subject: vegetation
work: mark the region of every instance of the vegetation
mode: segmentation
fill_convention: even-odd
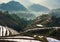
[[[31,30],[33,28],[41,28],[36,26],[38,24],[44,25],[42,26],[45,27],[49,27],[47,28],[52,27],[60,27],[60,11],[58,10],[57,12],[53,12],[52,10],[52,13],[44,14],[40,16],[39,16],[34,20],[30,26]],[[31,31],[27,33],[30,34],[35,34],[41,35],[42,33],[43,32],[43,35],[56,38],[60,39],[60,29],[56,30],[56,29],[47,30],[50,31],[45,33],[45,31],[48,31],[46,30],[44,31],[45,30],[40,31],[42,30],[38,31],[40,30],[35,31]],[[55,9],[55,11],[56,11],[56,10]],[[40,33],[41,33],[41,34],[40,34]]]
[[[59,10],[57,13],[53,12],[46,14],[42,14],[44,15],[39,16],[36,18],[34,23],[36,24],[40,24],[44,26],[45,27],[60,27],[60,15]],[[57,15],[58,15],[58,16],[57,17]]]
[[[17,31],[21,31],[31,28],[29,29],[35,28],[39,28],[35,25],[40,24],[44,26],[42,27],[60,27],[60,17],[56,17],[56,15],[51,15],[52,13],[55,14],[54,12],[46,14],[44,14],[40,16],[39,15],[36,19],[32,20],[29,20],[29,21],[25,18],[26,19],[22,18],[21,18],[15,14],[9,14],[9,12],[8,11],[2,12],[4,11],[0,11],[0,25],[2,25],[15,29]],[[57,37],[59,38],[60,36],[60,30],[57,30],[57,31],[54,29],[50,30],[48,30],[50,31],[45,33],[43,29],[43,31],[41,31],[41,33],[43,32],[43,35],[49,36],[52,37],[50,36]],[[29,34],[33,35],[34,33],[39,35],[41,34],[39,34],[40,32],[39,30],[35,31],[32,31],[25,34]],[[46,31],[47,31],[47,30],[46,29]]]
[[[4,12],[0,11],[0,25],[3,25],[14,29],[18,31],[19,31],[23,29],[27,26],[27,20],[19,17],[15,14],[9,14],[9,12],[8,11]]]

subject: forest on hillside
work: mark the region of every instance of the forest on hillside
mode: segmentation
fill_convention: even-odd
[[[25,30],[38,28],[42,28],[42,27],[35,26],[38,24],[43,25],[43,28],[47,27],[47,28],[52,27],[60,27],[60,15],[58,18],[55,14],[58,12],[55,13],[53,11],[47,14],[44,14],[39,16],[35,19],[31,20],[27,20],[26,18],[20,18],[17,14],[13,13],[9,13],[8,11],[0,11],[0,25],[9,27],[19,32],[21,31],[21,32]],[[52,30],[48,30],[50,32],[47,32],[45,33],[42,29],[41,33],[42,32],[44,33],[39,34],[40,31],[36,31],[35,33],[33,32],[35,31],[31,31],[31,33],[29,31],[28,34],[30,33],[31,35],[35,34],[36,33],[39,35],[41,35],[42,34],[47,36],[47,35],[51,37],[51,36],[55,38],[58,38],[59,40],[60,34],[60,30],[54,31],[54,29],[50,29]],[[50,33],[50,35],[47,34],[48,33]],[[50,15],[53,14],[55,15]],[[44,30],[46,31],[47,31],[47,30]],[[57,32],[57,36],[56,34]],[[58,13],[58,14],[59,14],[60,13]]]

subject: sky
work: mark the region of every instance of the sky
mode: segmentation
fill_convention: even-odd
[[[13,0],[15,1],[17,1],[21,3],[22,4],[27,7],[33,4],[39,4],[49,8],[49,9],[53,9],[60,8],[60,3],[59,5],[60,1],[60,0]],[[0,5],[2,3],[6,3],[10,1],[12,1],[12,0],[0,0]]]

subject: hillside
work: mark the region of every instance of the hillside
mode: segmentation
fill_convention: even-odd
[[[16,30],[17,31],[19,31],[26,27],[27,23],[27,21],[23,19],[22,19],[15,14],[10,14],[7,12],[0,12],[0,25],[9,27]],[[23,25],[23,26],[22,27],[22,25]]]
[[[54,16],[58,18],[59,16],[60,18],[60,8],[56,8],[58,9],[53,9],[48,13],[52,16]]]
[[[30,13],[17,13],[17,15],[21,18],[27,19],[28,20],[32,20],[36,18],[36,16],[34,14]]]
[[[60,27],[60,8],[56,9],[51,10],[48,14],[43,14],[39,16],[35,19],[33,23],[34,25],[39,24],[44,26],[45,27]]]
[[[34,4],[29,7],[29,8],[31,11],[40,12],[48,12],[50,10],[46,7],[38,4]]]
[[[11,2],[5,3],[0,4],[0,10],[11,11],[11,12],[14,11],[27,11],[27,10],[23,5],[18,2],[14,1],[9,1]]]

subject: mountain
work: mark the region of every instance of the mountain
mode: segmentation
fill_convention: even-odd
[[[50,10],[46,7],[39,4],[34,4],[30,6],[29,9],[36,12],[46,12]]]
[[[60,8],[56,9],[52,9],[49,13],[51,16],[60,17]]]
[[[19,31],[26,27],[27,23],[27,21],[23,19],[22,19],[15,14],[10,14],[7,12],[0,12],[0,25],[5,26],[6,26],[13,29],[17,31]],[[22,25],[23,25],[23,26],[22,27]]]
[[[11,2],[5,3],[0,4],[0,10],[4,10],[15,13],[16,10],[16,15],[20,16],[19,17],[31,19],[34,18],[34,15],[29,13],[23,13],[27,11],[27,8],[26,8],[21,4],[19,2],[13,1],[9,1]],[[17,13],[19,12],[22,11],[22,13]],[[18,12],[17,12],[17,11],[18,11]]]
[[[17,15],[21,18],[27,19],[28,20],[32,20],[36,18],[36,16],[34,14],[30,13],[18,13]]]
[[[0,4],[0,10],[12,11],[26,11],[27,10],[23,5],[18,2],[14,1],[9,1],[11,2],[5,3]]]

